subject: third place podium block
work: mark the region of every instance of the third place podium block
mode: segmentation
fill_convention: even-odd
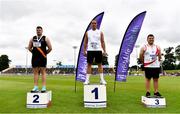
[[[94,84],[92,85],[84,85],[84,107],[91,108],[105,108],[107,103],[106,89],[106,85],[100,85]]]
[[[29,108],[46,108],[50,106],[51,104],[52,95],[52,91],[48,91],[44,93],[38,92],[39,93],[34,93],[28,92],[27,95],[27,100],[26,107]]]
[[[166,106],[166,101],[164,97],[149,97],[143,96],[141,97],[141,101],[146,107],[153,108],[165,108]]]

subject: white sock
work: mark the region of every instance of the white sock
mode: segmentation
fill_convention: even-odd
[[[101,81],[105,79],[104,78],[103,73],[100,73],[100,77]]]
[[[88,82],[91,74],[87,74],[86,76],[86,80],[88,80]]]

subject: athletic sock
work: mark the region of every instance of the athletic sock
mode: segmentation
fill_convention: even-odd
[[[87,74],[86,77],[86,79],[88,82],[91,74]]]
[[[104,78],[103,73],[100,73],[100,77],[101,81],[104,81]]]

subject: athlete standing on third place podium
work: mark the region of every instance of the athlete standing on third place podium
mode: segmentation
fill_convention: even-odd
[[[100,75],[100,83],[102,84],[106,84],[106,80],[105,82],[103,74],[102,58],[103,54],[105,56],[107,56],[105,45],[104,37],[103,33],[99,30],[97,28],[97,24],[96,20],[93,20],[91,23],[91,25],[92,29],[86,32],[84,43],[84,55],[87,56],[87,64],[88,62],[87,68],[87,72],[86,79],[84,83],[85,84],[89,84],[89,79],[91,72],[91,67],[94,60],[95,58],[95,61],[98,65],[98,71]],[[103,52],[102,54],[102,50],[103,48]]]
[[[153,78],[154,86],[154,95],[157,96],[161,96],[161,95],[158,91],[158,84],[160,69],[161,55],[161,51],[160,47],[154,44],[154,36],[153,34],[149,34],[147,37],[147,40],[148,44],[144,45],[145,46],[141,48],[140,55],[140,59],[144,66],[145,70],[146,86],[146,97],[149,97],[150,95],[150,84],[151,78]]]
[[[47,54],[51,52],[52,48],[50,41],[46,36],[42,35],[43,31],[43,28],[41,26],[37,26],[36,30],[37,34],[37,36],[35,36],[30,40],[28,48],[29,50],[32,54],[32,64],[34,76],[34,88],[30,91],[32,92],[36,92],[40,91],[38,89],[38,76],[40,72],[42,75],[42,87],[41,92],[46,92],[46,70],[47,58]],[[47,48],[49,49],[46,49]]]

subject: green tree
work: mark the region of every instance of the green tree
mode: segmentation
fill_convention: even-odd
[[[62,66],[62,62],[60,61],[59,61],[55,64],[58,66]]]
[[[175,49],[176,58],[177,58],[179,62],[180,60],[180,45],[178,45]]]
[[[162,65],[164,70],[174,70],[176,65],[175,66],[176,60],[176,56],[175,58],[173,50],[174,48],[173,47],[169,47],[164,49],[165,53],[164,58],[166,59],[164,60]]]
[[[11,61],[11,59],[10,61],[7,55],[1,55],[0,58],[0,71],[5,70],[3,69],[9,68],[9,64]]]
[[[176,69],[180,69],[180,45],[178,45],[175,49],[176,61],[177,59],[178,63],[176,66]]]

